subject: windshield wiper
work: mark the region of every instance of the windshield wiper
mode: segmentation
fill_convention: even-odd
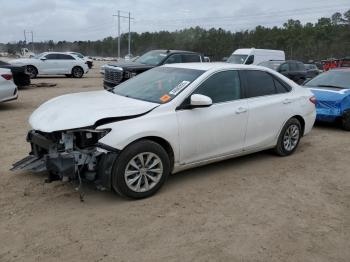
[[[316,87],[327,87],[331,88],[344,89],[348,89],[343,87],[332,85],[319,85]]]

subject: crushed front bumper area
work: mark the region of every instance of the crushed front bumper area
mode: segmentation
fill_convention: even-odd
[[[84,179],[98,184],[99,188],[107,189],[111,189],[111,174],[113,164],[119,152],[107,146],[97,143],[94,146],[90,145],[85,148],[79,148],[76,141],[81,141],[82,137],[77,137],[77,133],[66,133],[62,132],[58,134],[47,134],[31,130],[27,136],[27,140],[31,145],[31,151],[29,155],[23,159],[13,164],[12,171],[21,170],[26,170],[32,172],[48,172],[49,176],[47,181],[59,180],[66,181],[80,180]],[[86,132],[82,136],[92,136]]]

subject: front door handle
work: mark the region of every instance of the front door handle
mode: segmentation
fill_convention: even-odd
[[[292,100],[287,98],[287,100],[286,98],[283,102],[283,104],[291,104],[292,102]]]
[[[243,107],[239,107],[235,112],[237,113],[235,114],[241,114],[247,112],[247,109]]]

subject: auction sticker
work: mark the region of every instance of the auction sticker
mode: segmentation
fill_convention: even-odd
[[[172,98],[168,95],[164,95],[159,99],[164,103],[170,100]]]
[[[173,89],[169,92],[169,94],[174,95],[176,95],[189,85],[191,83],[188,81],[183,81],[179,84]]]

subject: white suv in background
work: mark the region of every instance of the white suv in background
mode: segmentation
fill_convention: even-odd
[[[84,60],[73,54],[62,53],[56,52],[45,52],[32,57],[34,58],[30,58],[11,60],[9,63],[16,65],[26,66],[27,72],[33,79],[38,75],[64,75],[68,77],[80,78],[89,70],[88,66]]]

